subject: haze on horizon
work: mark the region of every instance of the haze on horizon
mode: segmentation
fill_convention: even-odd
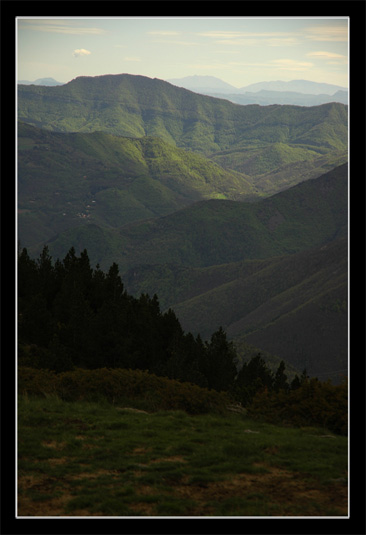
[[[146,76],[165,80],[196,75],[214,76],[238,88],[257,82],[277,80],[287,81],[299,79],[348,87],[349,71],[349,21],[347,17],[307,18],[193,17],[129,17],[121,18],[85,17],[81,18],[65,17],[17,17],[17,79],[32,81],[41,78],[50,78],[65,83],[79,76],[93,76],[126,73]]]

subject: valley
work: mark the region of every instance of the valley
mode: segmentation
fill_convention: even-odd
[[[240,350],[241,359],[252,346],[287,362],[290,368],[334,380],[347,370],[348,228],[348,107],[338,102],[306,107],[286,105],[242,105],[192,92],[161,80],[129,75],[108,75],[93,77],[80,77],[60,86],[18,85],[18,236],[21,247],[26,247],[32,256],[37,256],[46,243],[53,258],[62,258],[73,245],[78,252],[87,249],[92,264],[106,269],[116,261],[127,290],[136,296],[142,293],[157,294],[163,309],[173,308],[186,331],[207,337],[221,325]]]

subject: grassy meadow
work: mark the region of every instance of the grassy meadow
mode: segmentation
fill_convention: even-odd
[[[244,414],[230,413],[189,414],[181,410],[159,410],[152,413],[146,405],[111,404],[106,401],[65,401],[53,394],[37,397],[21,392],[18,404],[18,516],[128,516],[185,516],[347,516],[348,497],[347,470],[347,437],[339,436],[324,429],[309,427],[298,428],[282,427],[248,419]]]

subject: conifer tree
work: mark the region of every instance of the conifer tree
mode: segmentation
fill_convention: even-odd
[[[278,392],[280,390],[288,390],[289,386],[287,382],[287,376],[285,373],[285,364],[283,360],[282,360],[276,372],[274,379],[273,385],[273,389]]]
[[[226,334],[221,326],[216,332],[214,332],[209,343],[206,343],[206,354],[205,373],[208,383],[208,387],[219,391],[224,390],[228,390],[231,386],[236,374],[236,367],[235,365],[236,353],[232,342],[228,342]]]

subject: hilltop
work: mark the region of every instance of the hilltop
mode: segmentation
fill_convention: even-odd
[[[261,176],[302,161],[308,167],[308,174],[315,167],[318,176],[325,171],[347,161],[348,127],[348,114],[346,105],[334,103],[309,108],[296,106],[261,106],[255,105],[241,106],[228,101],[198,94],[158,79],[123,74],[92,77],[79,77],[62,86],[50,87],[18,85],[18,120],[49,130],[61,132],[88,132],[101,131],[120,136],[135,137],[151,136],[158,137],[169,143],[210,157],[226,168],[246,173],[246,168],[255,166],[252,175]],[[269,147],[272,151],[273,144],[278,144],[275,157],[266,153]]]

